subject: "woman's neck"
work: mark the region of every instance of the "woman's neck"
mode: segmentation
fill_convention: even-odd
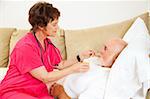
[[[46,35],[43,34],[45,33],[43,33],[39,31],[40,32],[36,32],[35,34],[38,40],[44,49],[44,39],[46,39]]]

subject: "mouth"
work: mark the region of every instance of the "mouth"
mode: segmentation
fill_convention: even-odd
[[[51,34],[51,36],[56,36],[57,32],[55,31],[54,30]]]
[[[53,31],[54,34],[58,33],[56,32],[58,31]]]

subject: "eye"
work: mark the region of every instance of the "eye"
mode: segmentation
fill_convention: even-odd
[[[107,50],[107,46],[104,46],[104,50]]]
[[[57,24],[52,24],[53,27],[57,26]]]
[[[54,27],[58,25],[58,22],[53,22],[50,24]]]

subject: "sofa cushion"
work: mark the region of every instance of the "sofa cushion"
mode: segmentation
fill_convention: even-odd
[[[84,50],[87,50],[92,49],[97,51],[103,44],[105,42],[109,39],[113,38],[118,37],[122,38],[123,36],[134,21],[138,16],[136,17],[135,17],[131,19],[124,21],[123,21],[119,23],[109,25],[97,27],[95,28],[84,29],[78,30],[65,30],[65,41],[67,54],[67,58],[70,59],[71,57],[75,57],[78,53]],[[140,15],[140,17],[144,20],[148,27],[148,13],[143,13],[145,14]]]
[[[0,28],[0,67],[6,67],[8,63],[8,58],[9,60],[8,56],[9,58],[9,49],[10,39],[12,34],[15,30],[15,28]]]

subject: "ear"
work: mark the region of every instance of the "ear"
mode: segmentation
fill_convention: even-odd
[[[38,26],[38,29],[42,31],[44,30],[44,27]]]

